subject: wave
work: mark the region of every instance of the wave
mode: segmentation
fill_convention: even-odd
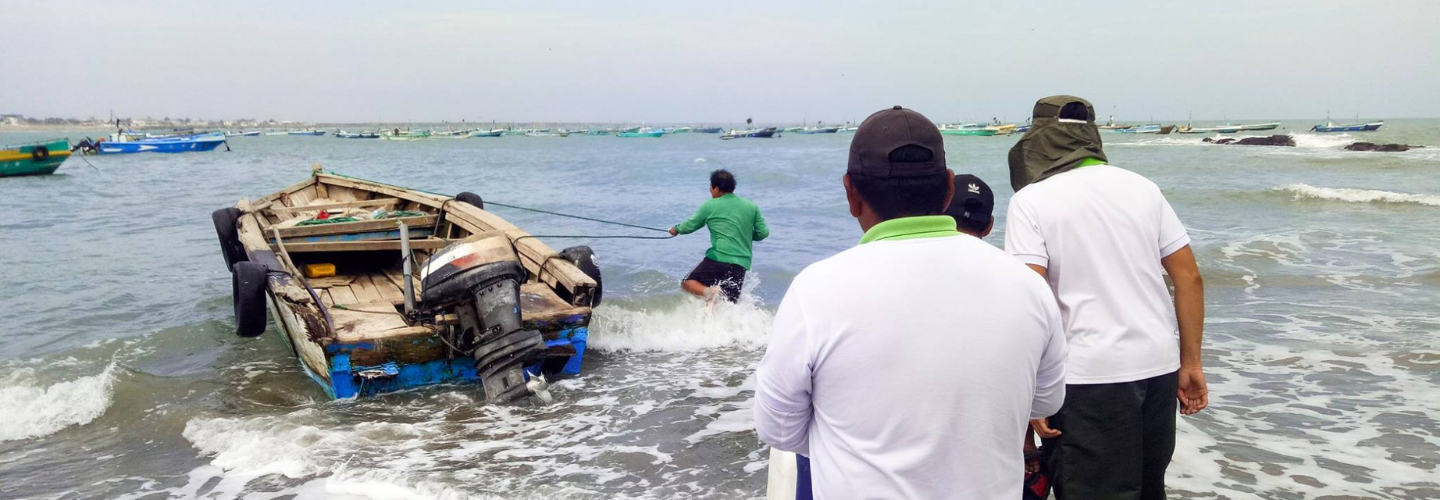
[[[1290,184],[1272,189],[1272,191],[1292,194],[1294,200],[1324,200],[1361,203],[1417,204],[1431,206],[1440,206],[1440,196],[1424,194],[1412,194],[1375,190],[1347,188],[1329,188],[1317,187],[1306,184]]]
[[[709,306],[697,298],[682,297],[659,304],[624,303],[597,308],[592,322],[588,346],[603,351],[691,351],[733,345],[756,347],[764,344],[773,314],[760,307],[747,292],[737,304],[721,300]]]
[[[36,379],[34,369],[22,368],[13,372],[0,383],[0,401],[7,401],[6,405],[0,407],[0,422],[6,422],[0,429],[0,442],[35,438],[52,434],[71,426],[87,424],[104,414],[111,405],[113,393],[115,363],[113,362],[99,374],[44,386]]]

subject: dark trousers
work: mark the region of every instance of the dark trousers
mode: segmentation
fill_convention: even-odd
[[[1062,432],[1061,436],[1043,440],[1045,460],[1051,475],[1056,500],[1149,500],[1165,498],[1164,478],[1175,447],[1178,373],[1171,373],[1139,381],[1105,384],[1068,385],[1062,410],[1049,420],[1051,427]]]

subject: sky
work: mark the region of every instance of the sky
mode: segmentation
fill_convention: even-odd
[[[1036,98],[1063,92],[1091,99],[1101,117],[1113,113],[1121,121],[1322,118],[1328,112],[1339,119],[1440,117],[1440,1],[1108,1],[746,2],[528,1],[492,2],[393,1],[91,2],[0,0],[0,69],[0,112],[42,117],[140,117],[249,118],[321,122],[479,122],[741,123],[749,116],[762,123],[859,121],[875,110],[901,103],[938,121],[1024,120]]]

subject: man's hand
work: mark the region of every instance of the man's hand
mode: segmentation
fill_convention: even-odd
[[[1048,426],[1048,419],[1044,418],[1040,419],[1032,419],[1030,422],[1031,426],[1037,434],[1042,438],[1052,438],[1060,436],[1062,432]]]
[[[677,236],[678,234],[676,227],[672,227],[668,229],[668,233],[672,236]]]
[[[1182,367],[1178,373],[1179,379],[1177,394],[1180,405],[1180,412],[1184,415],[1191,415],[1197,413],[1208,406],[1208,391],[1202,367]]]

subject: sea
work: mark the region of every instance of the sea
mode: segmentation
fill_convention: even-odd
[[[516,136],[407,142],[288,136],[237,137],[217,152],[71,157],[54,176],[0,179],[0,499],[220,499],[761,498],[766,492],[768,448],[757,439],[751,418],[754,376],[776,308],[793,277],[808,265],[857,244],[862,231],[848,213],[841,183],[852,133],[722,141],[715,135],[692,133],[653,138]],[[1276,133],[1293,134],[1297,147],[1213,146],[1198,135],[1103,135],[1110,162],[1156,181],[1189,229],[1206,285],[1205,367],[1211,396],[1208,410],[1179,418],[1178,445],[1167,477],[1172,497],[1191,499],[1440,499],[1440,120],[1389,120],[1378,133],[1324,134],[1306,132],[1316,120],[1288,120]],[[740,303],[709,306],[679,293],[678,284],[709,246],[704,232],[668,240],[592,238],[658,233],[499,207],[491,210],[535,234],[589,236],[549,240],[551,246],[591,245],[603,270],[606,302],[596,309],[583,375],[552,382],[554,405],[487,405],[476,386],[445,386],[361,400],[331,401],[302,371],[286,342],[273,328],[255,340],[235,336],[230,286],[209,213],[304,180],[312,167],[439,193],[476,192],[489,201],[658,228],[676,225],[708,197],[708,172],[722,167],[736,174],[739,194],[758,203],[773,232],[755,247],[755,264]],[[945,138],[948,166],[986,179],[997,194],[997,229],[986,241],[1002,245],[1009,195],[1006,156],[1016,136]],[[1358,141],[1426,145],[1406,153],[1349,152],[1343,146]],[[0,132],[2,144],[97,132]],[[965,380],[921,380],[918,384],[965,384]]]

